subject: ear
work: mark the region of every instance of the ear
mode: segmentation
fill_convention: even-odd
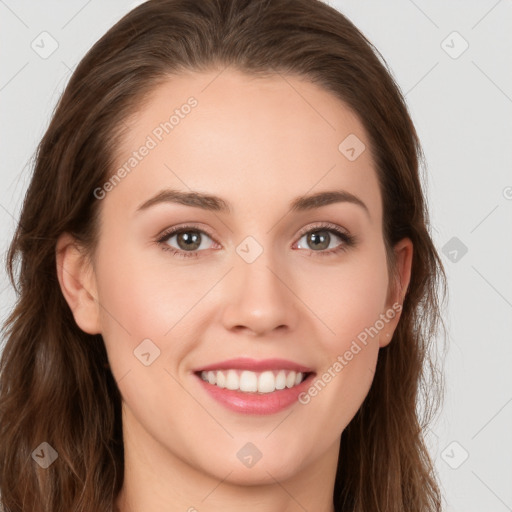
[[[395,256],[395,274],[392,278],[386,304],[386,310],[384,314],[387,322],[381,332],[379,339],[379,346],[384,347],[389,344],[400,319],[403,304],[407,290],[410,281],[413,255],[413,242],[408,238],[402,238],[393,248]]]
[[[80,329],[89,334],[100,334],[100,326],[99,303],[97,299],[97,289],[94,272],[89,259],[84,256],[84,252],[75,239],[69,233],[64,233],[59,238],[56,245],[56,254],[57,274],[61,290],[73,314],[75,320]]]

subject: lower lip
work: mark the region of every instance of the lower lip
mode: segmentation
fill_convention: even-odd
[[[208,392],[210,396],[229,409],[236,412],[247,414],[263,415],[274,414],[286,409],[299,400],[298,396],[308,388],[315,373],[311,373],[303,382],[298,385],[291,388],[286,388],[269,393],[248,393],[235,390],[231,390],[213,385],[205,381],[198,375],[194,374],[200,382],[204,390]]]

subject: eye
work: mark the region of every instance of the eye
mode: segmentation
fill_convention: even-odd
[[[208,249],[207,239],[213,240],[206,232],[194,226],[180,226],[182,227],[172,228],[164,233],[157,241],[161,245],[163,250],[167,250],[180,257],[196,257],[200,254],[196,251]],[[171,239],[175,239],[174,243],[178,246],[174,248],[171,244]]]
[[[350,247],[355,246],[355,237],[345,232],[335,225],[328,223],[323,223],[303,233],[298,242],[299,246],[302,239],[306,239],[305,244],[315,248],[311,249],[305,248],[310,252],[310,256],[314,253],[319,253],[319,255],[330,255],[335,254],[341,251],[345,251]],[[341,240],[341,242],[336,243],[336,239]]]
[[[300,238],[296,244],[299,249],[303,249],[301,240],[306,239],[305,245],[309,245],[315,249],[305,249],[310,255],[317,254],[323,256],[330,256],[346,250],[355,245],[356,240],[354,236],[347,233],[334,224],[328,223],[322,223],[306,230],[302,230],[300,234]],[[157,242],[163,250],[170,251],[176,256],[181,258],[198,257],[201,250],[208,249],[211,242],[217,243],[213,237],[198,227],[193,225],[173,227],[169,229],[158,238]],[[338,244],[335,243],[337,238],[339,240]],[[209,245],[208,239],[211,241]],[[334,247],[330,244],[334,243]]]

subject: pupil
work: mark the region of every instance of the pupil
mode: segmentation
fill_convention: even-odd
[[[312,245],[316,245],[316,247],[322,249],[326,249],[329,245],[329,234],[325,231],[319,231],[310,234],[310,241],[314,243]],[[320,233],[320,235],[317,234]]]
[[[192,249],[197,249],[200,245],[200,235],[195,232],[183,232],[177,235],[178,245],[183,249],[188,250]],[[192,235],[189,234],[192,233]]]

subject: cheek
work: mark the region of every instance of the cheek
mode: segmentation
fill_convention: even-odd
[[[100,264],[97,271],[98,281],[98,294],[101,305],[104,306],[103,323],[107,325],[114,323],[120,324],[128,331],[136,336],[162,336],[188,311],[208,288],[201,285],[201,281],[191,267],[179,270],[176,265],[162,265],[160,260],[156,264],[144,255],[144,251],[127,249],[113,253],[109,253],[108,247],[104,247],[98,258]]]
[[[175,375],[175,368],[168,364],[168,353],[172,353],[173,361],[179,361],[185,351],[187,337],[183,336],[183,344],[177,341],[176,336],[183,334],[188,312],[201,295],[197,285],[188,288],[174,272],[163,272],[161,267],[156,268],[136,251],[124,250],[113,251],[106,244],[98,253],[97,276],[102,332],[112,371],[118,383],[123,397],[138,418],[150,418],[154,416],[154,411],[162,409],[161,396],[173,396],[176,403],[183,403],[186,397],[182,389],[164,369]]]
[[[309,427],[313,437],[322,438],[325,432],[330,432],[334,436],[339,435],[351,421],[367,395],[372,383],[379,351],[379,336],[380,316],[385,310],[388,280],[385,260],[375,259],[371,265],[348,265],[335,274],[325,276],[322,284],[322,292],[309,296],[324,324],[320,328],[323,334],[317,338],[321,344],[322,364],[321,369],[317,374],[316,379],[303,397],[302,403],[314,417],[325,416],[321,423],[312,423]],[[328,444],[329,438],[322,441]],[[331,411],[326,416],[325,411]]]
[[[339,434],[353,418],[367,394],[372,383],[379,350],[378,338],[379,336],[380,316],[385,310],[388,282],[388,272],[385,256],[384,247],[376,244],[372,251],[362,251],[337,269],[324,274],[317,274],[315,278],[317,294],[310,294],[310,298],[323,322],[329,329],[322,327],[323,335],[318,337],[322,344],[323,364],[314,384],[309,389],[303,399],[304,407],[310,407],[311,414],[317,415],[324,411],[332,411],[321,425],[311,425],[315,435],[320,436],[322,429]]]
[[[362,252],[336,267],[325,268],[314,272],[304,273],[307,277],[301,280],[301,291],[299,296],[303,297],[309,308],[319,320],[319,339],[323,341],[325,351],[331,358],[347,349],[353,339],[375,324],[379,317],[385,310],[388,282],[387,268],[384,253],[378,250],[366,257]]]
[[[98,252],[97,280],[102,332],[113,370],[120,376],[135,366],[139,371],[142,367],[134,357],[134,351],[140,350],[138,346],[152,348],[158,356],[153,367],[165,366],[173,369],[190,348],[190,333],[197,322],[198,302],[207,294],[212,282],[218,281],[218,276],[204,275],[193,266],[183,266],[182,268],[165,261],[167,254],[163,252],[163,257],[152,261],[142,251],[128,249],[120,250],[106,244]],[[153,344],[140,345],[146,339],[150,339]]]

